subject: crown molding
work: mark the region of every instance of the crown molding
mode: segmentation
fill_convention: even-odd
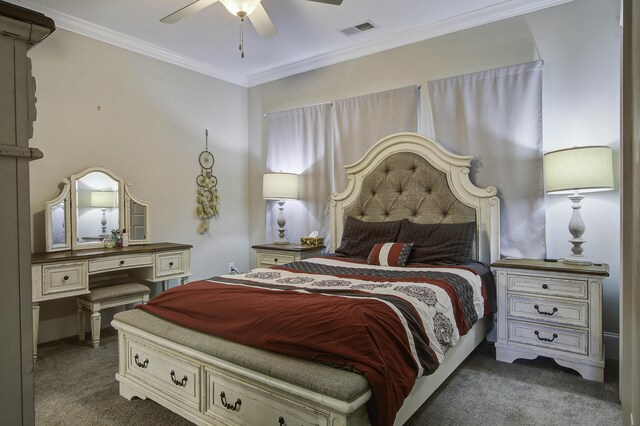
[[[412,30],[401,32],[391,36],[369,41],[356,46],[315,56],[294,58],[286,62],[249,75],[240,75],[228,72],[212,65],[104,27],[71,16],[25,0],[10,0],[16,4],[43,13],[53,19],[58,27],[76,33],[144,55],[241,86],[250,87],[331,65],[432,38],[509,18],[570,2],[574,0],[506,0],[498,4],[429,24]]]
[[[496,5],[480,9],[476,11],[457,16],[393,35],[361,44],[357,46],[316,56],[299,59],[264,71],[247,76],[247,86],[250,87],[320,68],[421,41],[509,18],[555,6],[573,1],[574,0],[507,0]]]
[[[25,0],[10,0],[15,4],[44,14],[51,18],[55,21],[56,27],[141,54],[159,60],[242,86],[246,86],[246,78],[225,71],[205,62],[199,61],[153,44],[89,22]]]

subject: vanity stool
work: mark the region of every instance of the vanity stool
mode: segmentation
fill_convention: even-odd
[[[108,308],[117,306],[128,305],[132,308],[137,304],[143,303],[149,300],[150,288],[143,284],[135,282],[105,285],[91,289],[89,293],[75,297],[78,309],[77,312],[78,336],[81,341],[85,339],[85,311],[91,312],[91,324],[92,342],[93,348],[99,347],[101,324],[101,317],[100,310],[104,308]]]

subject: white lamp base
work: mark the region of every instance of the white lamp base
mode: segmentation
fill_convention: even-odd
[[[279,238],[273,244],[280,245],[284,245],[289,244],[288,240],[285,237],[285,226],[286,222],[283,211],[284,206],[285,202],[284,200],[277,201],[279,208],[279,214],[277,219]]]
[[[591,265],[594,263],[587,258],[583,256],[570,256],[564,259],[561,261],[565,264],[580,265],[586,266]]]
[[[571,250],[573,254],[561,261],[566,264],[581,265],[592,265],[592,262],[582,254],[583,250],[582,245],[585,241],[581,237],[585,230],[585,226],[580,213],[581,205],[580,203],[584,196],[575,191],[574,194],[567,196],[572,202],[573,213],[569,223],[569,230],[573,237],[573,238],[568,241],[571,242],[573,246]]]

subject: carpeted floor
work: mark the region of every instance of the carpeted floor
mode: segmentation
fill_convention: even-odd
[[[618,382],[617,363],[608,361],[604,384],[582,380],[580,376],[548,359],[521,361],[511,364],[496,362],[493,345],[484,342],[408,422],[410,426],[427,425],[514,425],[582,425],[621,425],[621,407],[617,396]],[[67,339],[40,346],[35,371],[35,386],[36,424],[43,426],[89,425],[94,426],[128,425],[178,426],[190,423],[150,400],[126,400],[119,396],[117,383],[114,377],[117,370],[117,336],[105,330],[100,348],[94,350],[88,344],[79,342],[75,339]]]

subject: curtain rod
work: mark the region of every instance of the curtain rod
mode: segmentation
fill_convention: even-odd
[[[327,104],[331,106],[333,106],[334,101],[329,101],[327,102],[321,102],[316,104],[308,105],[301,107],[297,107],[286,110],[276,111],[263,114],[263,118],[266,118],[269,114],[273,114],[288,111],[295,109],[301,108],[318,106]],[[418,84],[413,84],[415,85],[403,86],[405,87],[409,87],[414,86],[419,90],[421,90],[422,85]],[[357,95],[360,96],[364,96],[375,93],[381,93],[379,92],[372,92],[374,93],[370,93],[362,95]],[[403,87],[399,88],[385,90],[381,92],[400,89]]]

